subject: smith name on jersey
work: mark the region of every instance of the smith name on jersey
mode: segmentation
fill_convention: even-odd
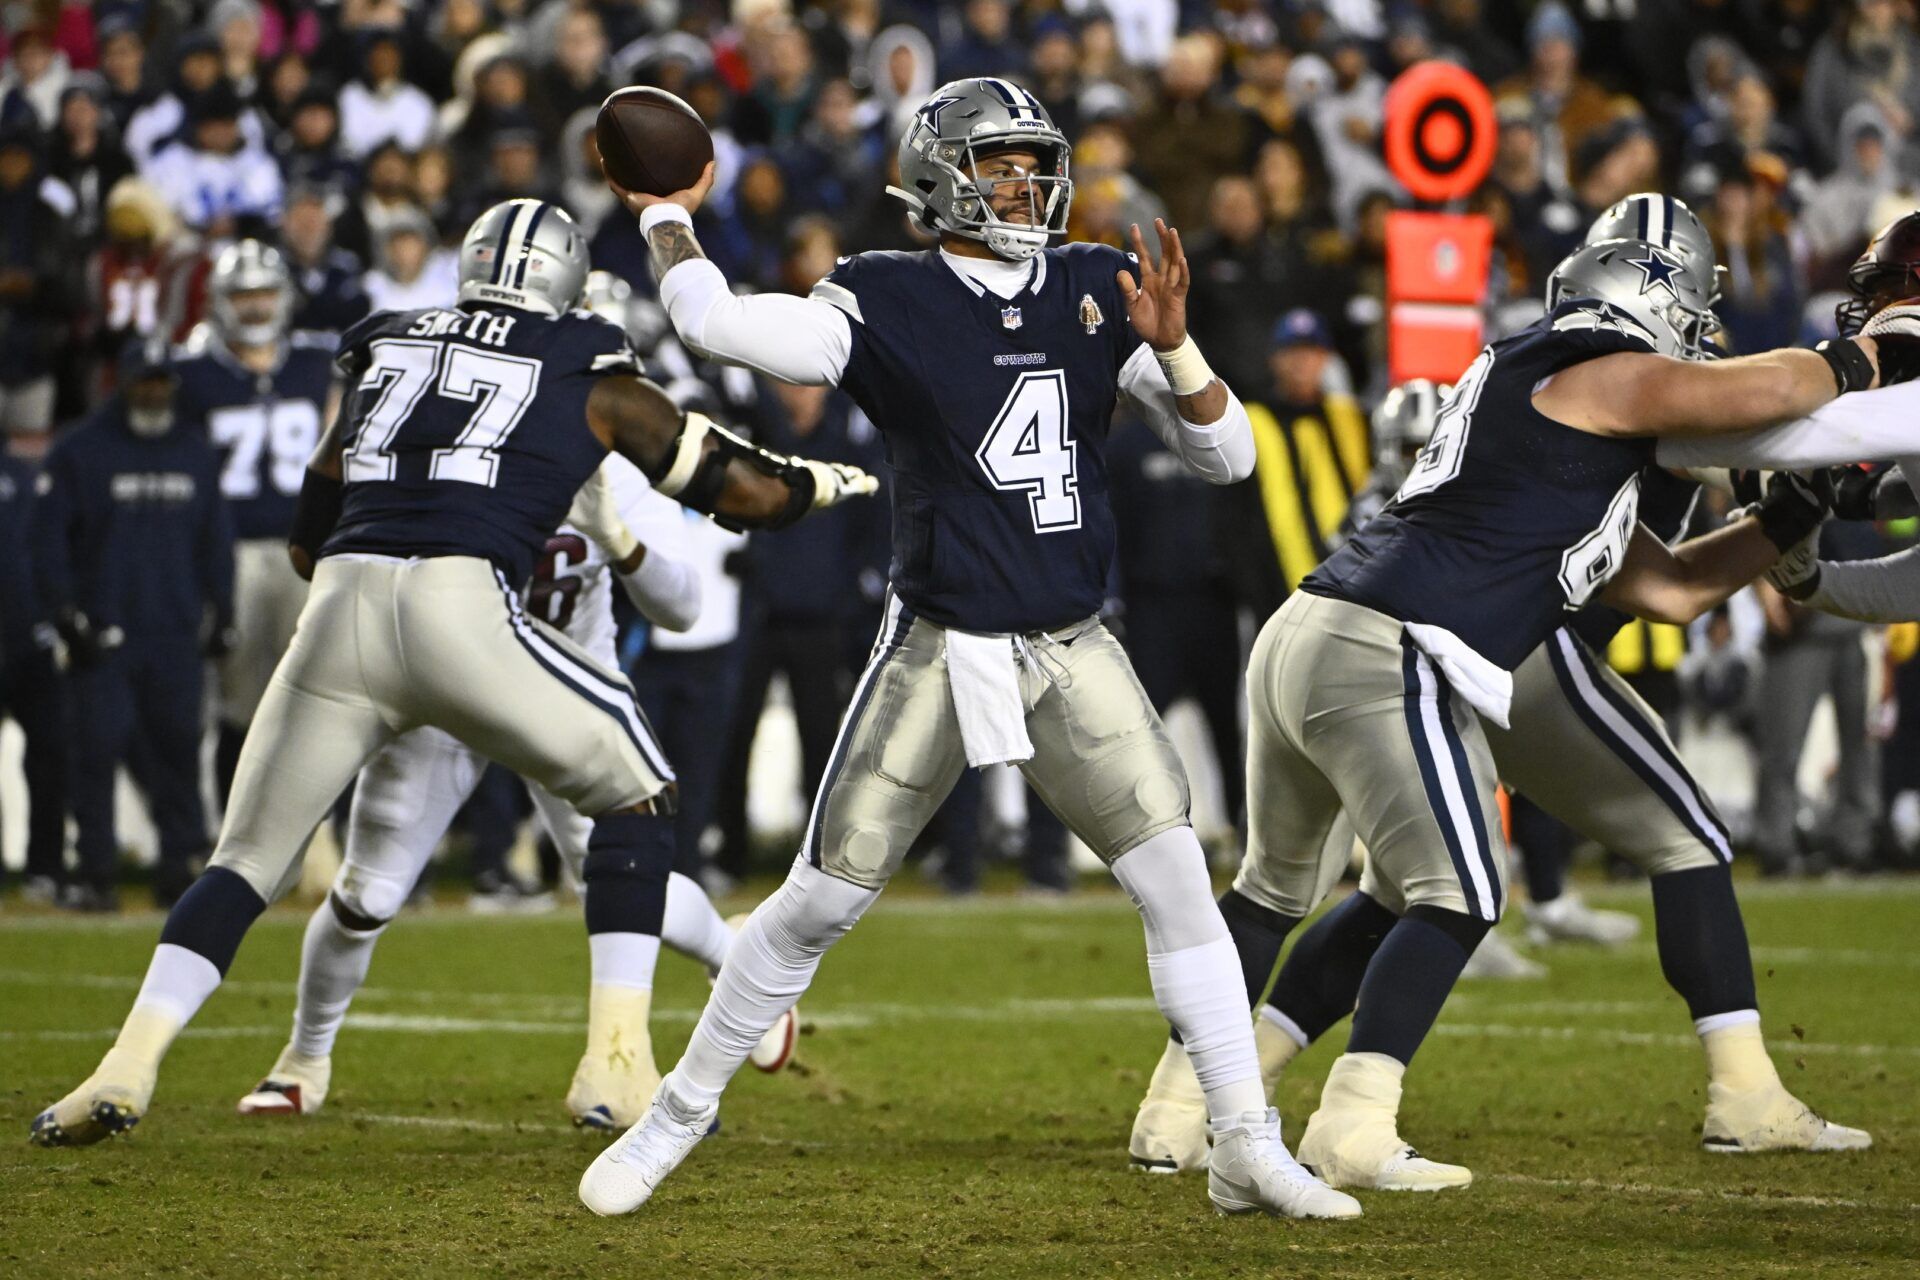
[[[1303,590],[1360,604],[1406,622],[1442,627],[1499,667],[1512,670],[1617,572],[1636,523],[1642,471],[1653,459],[1653,440],[1606,437],[1574,429],[1543,415],[1531,403],[1539,382],[1572,365],[1614,352],[1651,352],[1654,341],[1631,317],[1596,300],[1571,300],[1522,332],[1488,346],[1462,376],[1394,501],[1300,584]]]
[[[362,553],[403,557],[472,556],[491,560],[515,586],[523,583],[581,486],[607,454],[586,423],[585,404],[595,380],[609,373],[639,373],[638,363],[621,327],[581,310],[550,318],[523,311],[479,307],[375,313],[343,335],[338,364],[347,381],[342,514],[321,554]]]
[[[237,539],[286,539],[307,464],[321,435],[323,414],[333,376],[333,343],[328,336],[295,332],[283,346],[280,361],[270,373],[258,374],[245,367],[219,341],[209,341],[203,350],[186,354],[173,365],[180,384],[175,404],[184,419],[202,432],[224,455],[219,487],[230,507]]]
[[[840,384],[882,432],[893,473],[893,585],[905,606],[939,624],[977,632],[1024,632],[1057,627],[1098,612],[1103,602],[1116,541],[1104,454],[1120,369],[1140,345],[1115,281],[1118,270],[1134,270],[1130,257],[1104,245],[1070,244],[1036,254],[1026,286],[1007,300],[955,272],[936,252],[868,252],[843,260],[812,294],[840,308],[851,320],[852,347]]]

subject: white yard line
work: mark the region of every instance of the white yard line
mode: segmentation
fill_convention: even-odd
[[[1659,1186],[1649,1184],[1598,1180],[1547,1177],[1519,1174],[1492,1173],[1475,1175],[1490,1181],[1544,1188],[1593,1191],[1615,1194],[1696,1199],[1713,1199],[1770,1205],[1909,1213],[1920,1212],[1920,1204],[1900,1202],[1865,1201],[1843,1198],[1746,1190]]]

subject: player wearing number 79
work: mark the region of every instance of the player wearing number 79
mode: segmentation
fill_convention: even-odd
[[[577,308],[589,273],[584,236],[564,211],[537,200],[512,200],[483,212],[463,242],[455,307],[375,314],[343,335],[339,364],[351,392],[308,466],[289,549],[312,587],[291,647],[276,669],[240,754],[230,803],[211,864],[171,911],[131,1014],[93,1076],[33,1120],[32,1139],[48,1147],[93,1142],[131,1127],[147,1109],[165,1050],[220,982],[250,924],[291,880],[308,835],[360,767],[395,736],[430,725],[541,785],[593,820],[583,867],[588,934],[618,943],[628,984],[650,987],[673,858],[674,778],[624,678],[524,612],[517,593],[546,542],[611,449],[636,464],[661,492],[730,525],[777,528],[876,485],[858,469],[773,456],[678,408],[642,376],[622,327]]]
[[[646,232],[663,299],[680,337],[696,350],[795,383],[843,387],[883,433],[893,471],[893,577],[884,625],[842,725],[789,879],[756,911],[737,941],[689,1046],[644,1119],[596,1160],[580,1183],[583,1202],[602,1215],[637,1209],[707,1130],[725,1085],[766,1030],[803,992],[825,952],[873,902],[965,767],[1016,761],[1039,797],[1109,865],[1144,917],[1150,977],[1160,1006],[1190,1046],[1216,1134],[1209,1192],[1221,1210],[1355,1217],[1358,1204],[1310,1179],[1288,1155],[1261,1092],[1249,1021],[1235,985],[1237,963],[1188,814],[1188,785],[1179,760],[1119,645],[1098,619],[1115,541],[1102,449],[1117,401],[1125,396],[1190,469],[1220,484],[1250,475],[1255,455],[1246,411],[1207,367],[1185,330],[1188,270],[1176,231],[1161,225],[1157,268],[1134,229],[1134,256],[1100,245],[1048,245],[1064,231],[1071,194],[1067,142],[1032,95],[1005,80],[947,83],[918,109],[900,145],[901,198],[940,244],[925,253],[863,253],[844,259],[808,298],[736,297],[696,242],[690,220],[713,178],[665,199],[622,193]]]

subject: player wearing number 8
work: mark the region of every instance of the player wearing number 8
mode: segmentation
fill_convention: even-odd
[[[1187,268],[1177,233],[1161,224],[1157,266],[1135,227],[1132,256],[1098,245],[1048,246],[1064,230],[1071,193],[1067,142],[1032,95],[1008,81],[977,78],[945,84],[918,109],[900,144],[901,198],[940,244],[922,253],[863,253],[843,260],[808,298],[735,297],[693,236],[691,217],[713,180],[664,198],[622,192],[641,222],[671,320],[689,346],[792,382],[843,387],[883,434],[893,470],[894,565],[885,623],[841,727],[789,880],[749,921],[680,1064],[666,1079],[648,1116],[593,1164],[580,1183],[584,1203],[602,1215],[637,1209],[705,1132],[724,1086],[766,1029],[802,993],[826,949],[858,921],[967,766],[1016,761],[1037,795],[1109,865],[1143,912],[1154,993],[1193,1051],[1219,1142],[1210,1191],[1221,1210],[1342,1218],[1360,1210],[1294,1165],[1260,1092],[1249,1021],[1237,1004],[1236,963],[1188,817],[1188,785],[1180,762],[1119,645],[1098,618],[1115,545],[1103,450],[1116,403],[1126,398],[1189,468],[1220,484],[1250,475],[1255,454],[1245,409],[1207,367],[1186,333]]]
[[[222,638],[216,795],[225,796],[244,735],[279,657],[286,651],[306,595],[306,585],[288,563],[285,545],[308,460],[337,404],[330,338],[288,330],[295,296],[290,272],[277,249],[246,239],[221,252],[209,279],[209,321],[193,336],[175,367],[180,383],[177,405],[185,424],[202,432],[222,454],[220,489],[232,513],[235,530],[235,605],[232,634]]]

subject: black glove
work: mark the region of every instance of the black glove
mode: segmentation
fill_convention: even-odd
[[[55,629],[66,650],[68,668],[82,670],[95,666],[124,642],[124,634],[118,626],[97,627],[83,611],[69,607],[60,611],[54,621]]]
[[[1827,505],[1814,483],[1806,478],[1790,472],[1778,472],[1773,475],[1768,485],[1765,497],[1747,511],[1758,519],[1762,531],[1782,553],[1786,553],[1818,527],[1827,514]]]
[[[1749,507],[1760,502],[1766,493],[1768,479],[1772,472],[1754,469],[1733,469],[1728,472],[1735,504],[1740,507]]]
[[[1815,487],[1835,517],[1840,519],[1870,521],[1880,518],[1877,509],[1878,492],[1881,482],[1894,464],[1880,463],[1867,466],[1841,466],[1829,467],[1815,476]]]
[[[1920,338],[1886,333],[1875,336],[1880,386],[1889,386],[1911,381],[1920,376]]]

